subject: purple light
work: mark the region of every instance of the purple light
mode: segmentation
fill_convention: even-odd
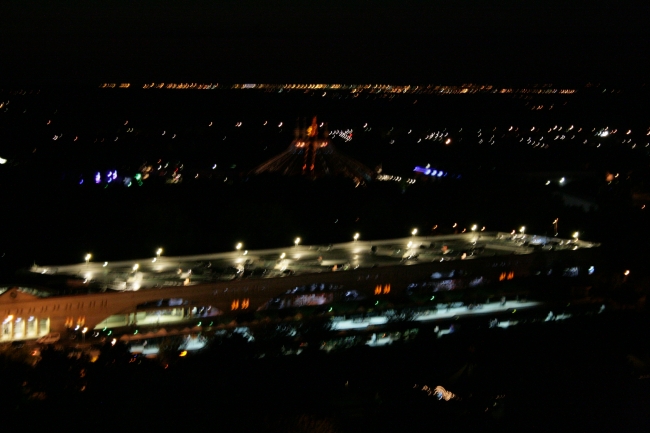
[[[413,171],[418,172],[425,172],[426,170],[427,169],[418,166],[417,165]]]
[[[112,175],[113,180],[115,180],[117,177],[117,171],[114,171]]]
[[[99,172],[97,172],[95,176],[95,183],[98,184],[101,182],[101,176]]]
[[[84,180],[82,178],[79,183],[80,185],[83,184]]]

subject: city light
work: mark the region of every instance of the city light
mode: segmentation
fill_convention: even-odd
[[[163,249],[162,248],[158,248],[156,252],[157,257],[159,258],[163,251]]]
[[[86,264],[88,264],[92,256],[89,252],[87,255],[86,253],[85,260]]]
[[[244,245],[240,242],[238,243],[237,243],[235,247],[237,251],[241,250],[241,249],[243,246]]]
[[[134,264],[133,269],[133,271],[137,271],[139,268],[139,264]]]
[[[301,238],[299,237],[297,237],[294,241],[295,246],[297,247],[300,242],[301,242]]]
[[[359,239],[360,235],[359,233],[355,233],[353,237],[354,241],[357,241]]]
[[[413,236],[417,235],[418,231],[417,227],[416,229],[415,227],[411,232],[411,233]]]
[[[524,234],[526,229],[525,225],[524,227],[523,225],[519,230],[521,234]]]
[[[471,231],[476,231],[478,227],[475,223],[474,225],[471,226]]]

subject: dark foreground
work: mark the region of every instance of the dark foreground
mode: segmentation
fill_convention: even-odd
[[[123,346],[105,347],[95,363],[70,358],[62,352],[43,350],[41,362],[33,369],[20,363],[20,348],[0,354],[0,406],[4,424],[33,428],[58,428],[62,425],[89,430],[182,429],[245,432],[377,432],[458,430],[551,432],[558,431],[647,431],[650,426],[650,319],[644,311],[620,310],[553,323],[535,322],[504,330],[482,328],[436,339],[429,330],[421,330],[416,339],[381,348],[357,347],[328,354],[309,344],[300,355],[254,357],[261,345],[279,345],[281,339],[259,340],[253,345],[235,337],[218,340],[202,353],[181,358],[174,351],[153,360],[131,356]],[[423,385],[442,386],[458,395],[463,401],[445,401],[420,391]]]

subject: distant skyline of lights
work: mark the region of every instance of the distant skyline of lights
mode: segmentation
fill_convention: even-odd
[[[478,84],[470,83],[459,85],[436,85],[432,84],[420,85],[366,84],[320,83],[258,83],[232,84],[183,82],[177,83],[153,82],[140,85],[133,85],[134,88],[149,89],[202,90],[228,89],[278,91],[301,90],[305,91],[316,90],[330,90],[349,91],[354,94],[359,93],[420,94],[468,94],[481,93],[504,94],[559,94],[568,95],[576,93],[578,90],[574,88],[566,88],[554,87],[550,84],[533,84],[523,87],[502,87],[486,84]],[[100,83],[99,88],[108,89],[127,89],[132,87],[131,83],[106,83]],[[325,92],[322,96],[326,96]]]

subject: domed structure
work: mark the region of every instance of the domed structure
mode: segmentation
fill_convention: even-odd
[[[327,176],[346,176],[361,185],[372,180],[375,175],[372,171],[359,162],[336,151],[329,137],[327,126],[320,131],[315,116],[310,126],[295,129],[295,137],[287,150],[267,161],[252,171],[253,174],[274,173],[285,175],[300,175],[315,179]]]

